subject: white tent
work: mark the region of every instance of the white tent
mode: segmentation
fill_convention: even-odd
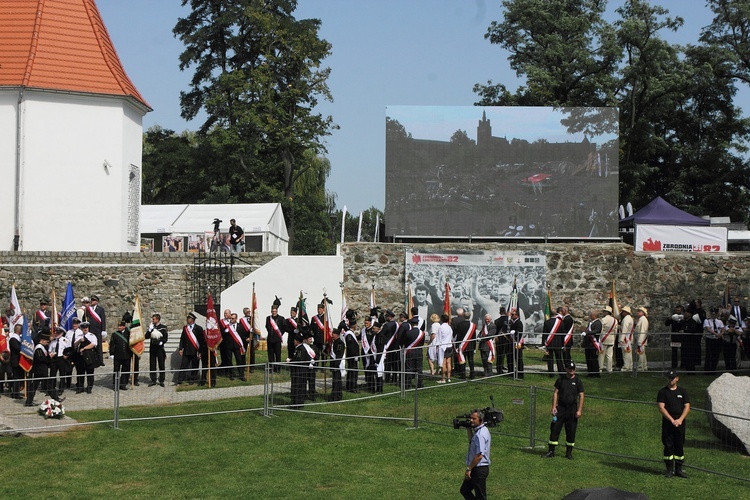
[[[229,222],[232,217],[245,232],[246,251],[278,252],[283,255],[288,255],[288,234],[281,205],[277,203],[259,203],[257,204],[192,204],[170,205],[142,205],[140,213],[140,228],[142,237],[163,238],[188,238],[191,242],[208,239],[209,243],[213,235],[213,219],[221,219],[220,232],[225,235],[229,230]],[[157,252],[162,248],[157,245]]]

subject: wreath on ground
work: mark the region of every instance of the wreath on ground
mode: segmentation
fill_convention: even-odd
[[[38,409],[38,413],[46,419],[51,418],[62,419],[65,414],[65,410],[63,406],[59,401],[52,399],[47,399],[40,405]]]

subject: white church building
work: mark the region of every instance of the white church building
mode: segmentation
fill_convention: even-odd
[[[140,244],[139,215],[141,195],[142,127],[143,116],[151,109],[126,74],[93,0],[3,0],[0,10],[0,174],[3,188],[0,192],[0,251],[62,251],[137,252]]]

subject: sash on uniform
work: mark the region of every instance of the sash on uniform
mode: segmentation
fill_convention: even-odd
[[[287,318],[287,320],[295,330],[296,329],[298,328],[298,325],[296,321],[291,317]]]
[[[283,339],[283,334],[280,330],[276,322],[273,318],[274,317],[270,316],[269,319],[270,324],[274,333],[280,338],[278,339]]]
[[[457,357],[460,364],[465,364],[466,361],[463,354],[474,335],[476,329],[476,325],[474,323],[470,323],[470,327],[469,329],[460,343],[457,353]]]
[[[613,320],[612,325],[611,325],[609,330],[602,336],[600,342],[603,343],[616,328],[618,324],[617,320],[613,318]]]
[[[494,363],[496,354],[495,351],[495,339],[485,339],[489,349],[488,360],[489,363]],[[483,327],[482,333],[482,337],[484,338],[488,337],[488,333],[487,324],[485,323]]]
[[[305,348],[307,352],[311,359],[309,365],[307,365],[311,368],[315,367],[314,366],[314,361],[316,357],[315,351],[308,344],[303,342],[301,345]]]
[[[234,327],[233,329],[231,324],[229,330],[229,331],[229,332],[232,339],[238,346],[240,350],[240,355],[245,354],[244,344],[243,343],[241,338]]]
[[[591,324],[594,322],[590,322],[588,327],[587,329],[587,333],[591,340],[598,354],[602,352],[602,348],[600,342],[596,339],[595,335],[591,331]]]
[[[385,360],[388,349],[393,341],[397,337],[398,330],[396,330],[392,336],[388,341],[384,347],[380,357],[377,367],[377,376],[382,379],[385,371],[384,363],[385,365]]]
[[[325,331],[325,328],[319,316],[315,315],[314,317],[313,315],[313,320],[318,328],[322,331]]]
[[[566,334],[564,338],[564,345],[567,346],[571,341],[573,337],[574,323]]]
[[[191,329],[186,325],[185,327],[184,325],[184,331],[190,342],[196,350],[197,351],[199,351],[199,345],[197,339]]]
[[[44,313],[42,310],[37,310],[36,313],[37,316],[39,321],[43,323],[46,323],[49,319]]]
[[[556,334],[562,322],[562,318],[559,314],[555,318],[555,323],[552,329],[548,334],[547,340],[545,342],[545,347],[548,347],[552,341]]]
[[[91,306],[86,306],[86,314],[89,320],[93,320],[97,325],[101,325],[102,322],[100,317]]]
[[[424,331],[420,330],[419,331],[420,333],[416,339],[406,347],[405,353],[407,354],[423,340],[425,335],[424,336]]]

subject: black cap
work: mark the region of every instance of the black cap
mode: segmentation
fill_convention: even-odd
[[[195,320],[197,319],[196,315],[192,312],[189,312],[187,315],[187,317],[192,319]]]
[[[575,370],[576,368],[575,362],[571,361],[565,364],[565,368],[566,370],[568,369]]]
[[[418,324],[420,319],[418,316],[415,316],[409,319],[409,323],[414,324]]]
[[[100,300],[98,296],[96,295],[91,295],[90,300],[93,301],[98,301]]]
[[[82,328],[86,328],[90,327],[90,323],[88,321],[84,321],[80,323],[80,327]]]
[[[55,328],[55,333],[58,334],[65,334],[66,332],[64,328],[58,326],[58,327]]]
[[[669,370],[666,375],[668,379],[673,379],[679,376],[676,370]]]
[[[395,313],[394,312],[390,310],[386,310],[385,315],[387,317],[391,317],[391,318],[395,317]]]
[[[281,304],[281,300],[277,297],[279,296],[275,296],[275,300],[273,302],[272,307],[276,307],[277,309]]]
[[[41,298],[39,304],[42,305],[49,305],[49,299],[45,298]]]
[[[119,326],[125,327],[127,325],[125,321],[120,321],[118,325]]]

